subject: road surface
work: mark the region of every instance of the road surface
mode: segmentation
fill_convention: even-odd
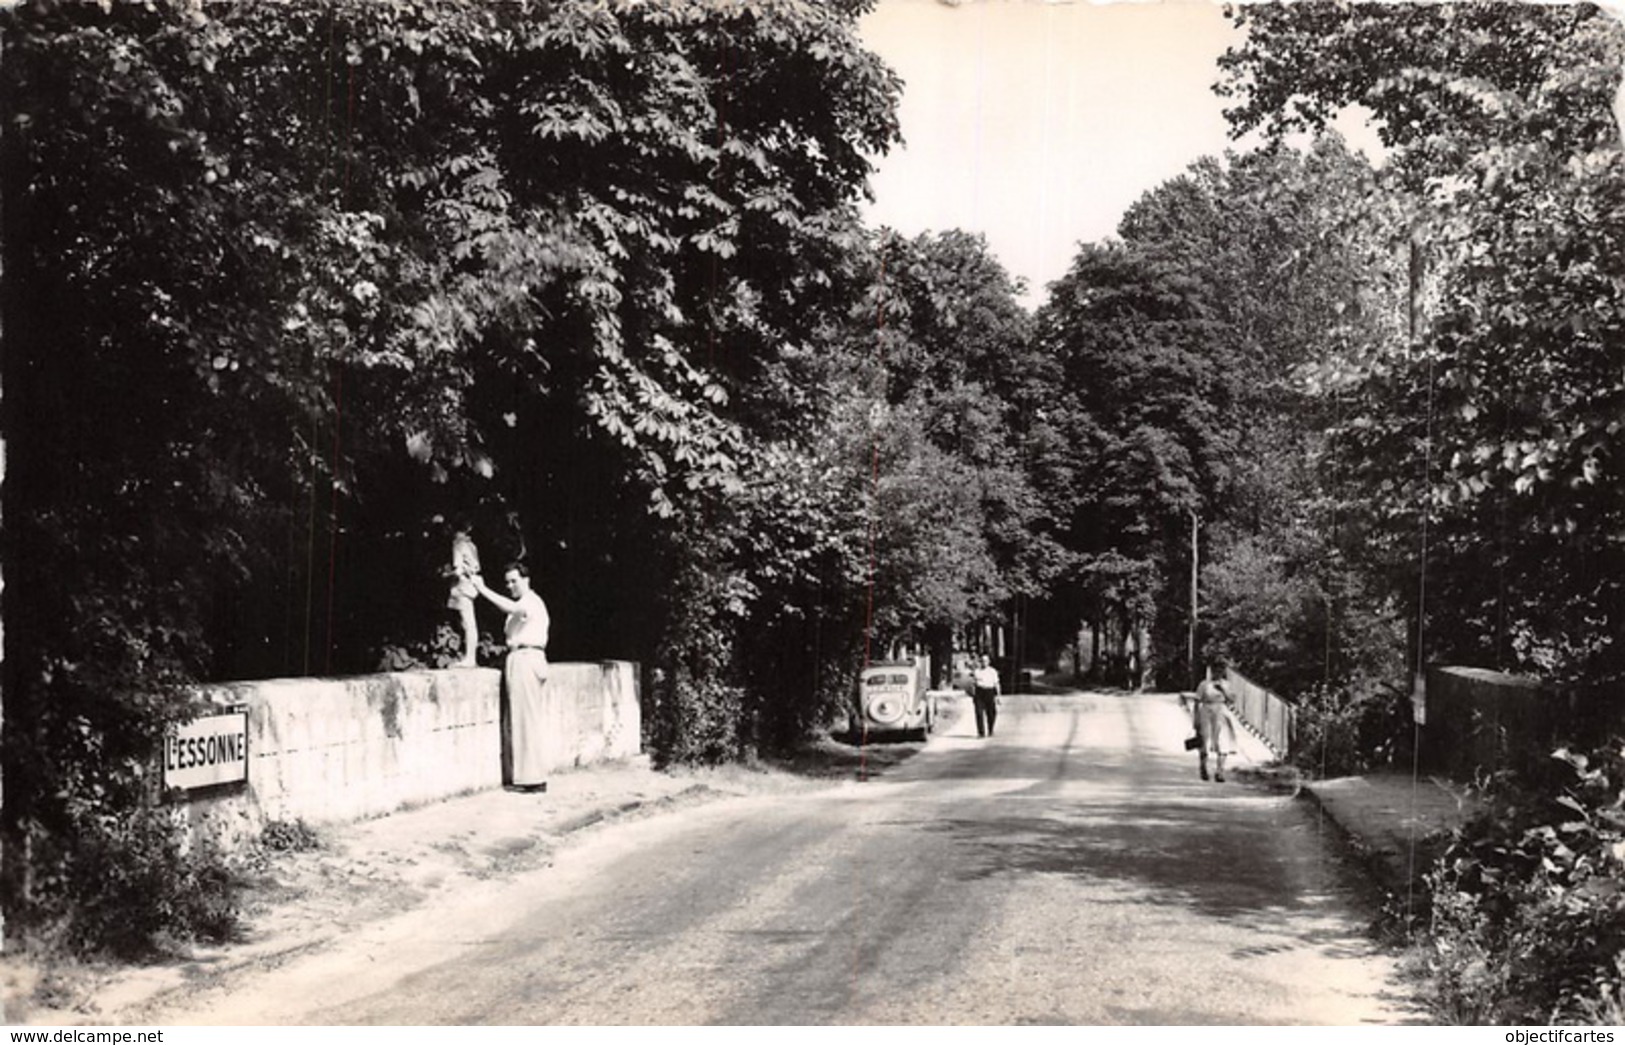
[[[1004,697],[997,736],[983,741],[970,733],[968,717],[883,777],[806,794],[732,800],[594,831],[547,868],[364,930],[341,945],[260,975],[172,1022],[366,1024],[1382,1024],[1419,1021],[1393,965],[1363,934],[1375,913],[1365,886],[1303,803],[1246,782],[1203,783],[1180,743],[1189,722],[1168,696],[1070,695]]]

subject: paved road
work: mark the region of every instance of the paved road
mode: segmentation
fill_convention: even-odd
[[[289,963],[211,1008],[177,1023],[723,1024],[1125,1024],[1397,1023],[1415,1020],[1393,967],[1361,934],[1374,913],[1361,883],[1302,804],[1250,785],[1202,783],[1179,743],[1187,722],[1169,698],[1081,695],[1005,698],[998,737],[979,741],[961,725],[883,778],[790,797],[734,800],[603,830],[561,855],[556,866],[364,932],[336,950]]]

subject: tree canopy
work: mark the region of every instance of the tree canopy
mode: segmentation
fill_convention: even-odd
[[[1235,129],[1315,127],[1347,105],[1368,109],[1392,152],[1389,162],[1409,240],[1410,298],[1405,330],[1360,352],[1331,352],[1317,375],[1318,387],[1339,396],[1345,412],[1332,434],[1370,501],[1375,536],[1387,543],[1394,566],[1431,593],[1418,612],[1422,658],[1460,657],[1569,679],[1616,679],[1625,668],[1618,639],[1625,571],[1620,469],[1625,420],[1621,181],[1625,165],[1611,104],[1618,88],[1625,29],[1590,4],[1551,8],[1468,5],[1247,8],[1236,15],[1249,36],[1223,62]]]
[[[683,580],[734,554],[730,542],[688,540],[746,489],[794,420],[800,375],[829,316],[843,315],[869,158],[895,140],[897,79],[856,40],[857,5],[356,3],[204,5],[178,1],[137,5],[24,4],[4,12],[5,425],[13,466],[6,485],[6,806],[12,891],[48,900],[95,888],[96,866],[76,859],[148,788],[140,766],[167,724],[192,713],[182,687],[193,679],[361,670],[432,629],[444,535],[434,520],[469,511],[489,552],[529,557],[577,614],[561,615],[560,652],[644,658],[705,637],[683,618]],[[606,601],[605,582],[638,591],[640,578],[654,590]],[[45,864],[62,869],[53,883],[29,877]]]

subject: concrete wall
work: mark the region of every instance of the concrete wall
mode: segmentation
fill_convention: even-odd
[[[559,663],[550,665],[545,698],[548,703],[545,712],[556,742],[550,746],[547,768],[566,768],[635,755],[641,751],[641,721],[636,665],[629,662],[613,661],[597,663]]]
[[[1594,709],[1581,691],[1560,689],[1543,684],[1540,680],[1482,669],[1461,667],[1432,667],[1427,674],[1425,718],[1418,757],[1423,768],[1469,782],[1477,773],[1507,769],[1522,770],[1533,761],[1546,759],[1555,748],[1591,725]]]
[[[176,806],[191,822],[193,836],[233,847],[258,836],[266,823],[275,820],[327,823],[349,821],[501,785],[500,671],[487,668],[392,673],[336,679],[280,679],[205,687],[204,695],[216,703],[248,708],[248,782],[183,793]],[[641,721],[636,666],[628,662],[552,664],[546,694],[548,719],[555,724],[551,768],[565,768],[634,755],[641,751]]]

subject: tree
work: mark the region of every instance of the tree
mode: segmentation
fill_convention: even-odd
[[[1277,572],[1271,584],[1305,583],[1320,593],[1364,593],[1351,577],[1359,534],[1343,517],[1340,463],[1327,453],[1324,432],[1341,405],[1310,387],[1309,370],[1327,355],[1367,356],[1398,330],[1404,283],[1396,263],[1395,203],[1375,171],[1334,136],[1323,136],[1303,152],[1282,148],[1201,160],[1179,177],[1149,192],[1124,215],[1118,242],[1084,248],[1043,312],[1046,339],[1068,366],[1063,386],[1078,474],[1090,478],[1066,540],[1099,561],[1080,576],[1090,617],[1119,616],[1117,642],[1150,627],[1150,666],[1167,682],[1187,673],[1191,527],[1197,525],[1210,582],[1225,577],[1233,554],[1253,577],[1264,567]],[[1329,683],[1369,669],[1369,659],[1328,660],[1327,634],[1310,635],[1309,616],[1323,629],[1365,634],[1364,615],[1384,613],[1382,599],[1289,604],[1302,619],[1283,623],[1273,646],[1248,645],[1245,606],[1215,606],[1209,590],[1200,637],[1210,653],[1239,655],[1239,664],[1269,684],[1295,687],[1311,676]],[[1256,546],[1297,550],[1290,557],[1258,556]]]
[[[1023,469],[1023,437],[1014,424],[1028,348],[1026,316],[1014,299],[1018,291],[979,238],[953,231],[905,240],[883,229],[852,253],[842,281],[853,280],[845,313],[828,321],[818,351],[797,363],[802,380],[800,427],[772,446],[772,464],[751,484],[743,531],[748,534],[747,572],[755,593],[739,634],[751,667],[749,693],[782,695],[775,705],[754,709],[765,738],[798,739],[848,706],[857,669],[901,641],[930,646],[939,666],[949,663],[955,633],[983,620],[1002,617],[1002,604],[1039,575],[1025,560],[1042,506]]]
[[[956,632],[1009,620],[1015,604],[1043,593],[1063,567],[1066,556],[1053,537],[1051,494],[1043,488],[1058,439],[1047,409],[1056,369],[1034,342],[1032,318],[1016,300],[1022,289],[991,254],[984,239],[955,229],[905,240],[883,230],[878,247],[881,268],[875,291],[875,348],[885,372],[887,402],[902,407],[888,416],[917,425],[925,439],[899,449],[901,467],[917,467],[920,484],[933,480],[945,488],[917,492],[915,511],[940,517],[933,523],[911,520],[922,534],[936,528],[923,560],[908,567],[932,592],[918,595],[916,619],[942,666],[949,662]],[[1010,670],[1027,654],[1025,635],[1017,629],[1011,634]]]
[[[1084,593],[1083,604],[1097,632],[1111,634],[1116,648],[1134,644],[1153,615],[1157,593],[1170,583],[1175,568],[1171,559],[1188,510],[1210,499],[1225,474],[1231,432],[1222,424],[1233,392],[1226,384],[1219,330],[1200,276],[1132,243],[1084,246],[1039,313],[1040,340],[1059,363],[1062,379],[1057,421],[1071,456],[1065,470],[1076,478],[1059,540],[1080,557],[1070,580]]]
[[[1396,589],[1408,593],[1419,659],[1460,658],[1562,678],[1617,679],[1625,668],[1619,636],[1625,561],[1616,539],[1623,518],[1619,476],[1625,384],[1618,210],[1625,167],[1611,110],[1625,37],[1618,23],[1589,5],[1550,8],[1486,5],[1375,8],[1298,5],[1238,12],[1248,42],[1224,58],[1234,129],[1264,128],[1271,135],[1321,122],[1355,103],[1372,113],[1408,196],[1414,328],[1365,354],[1337,354],[1322,374],[1322,387],[1337,390],[1347,411],[1333,433],[1340,451],[1374,507],[1371,533],[1387,552]]]

